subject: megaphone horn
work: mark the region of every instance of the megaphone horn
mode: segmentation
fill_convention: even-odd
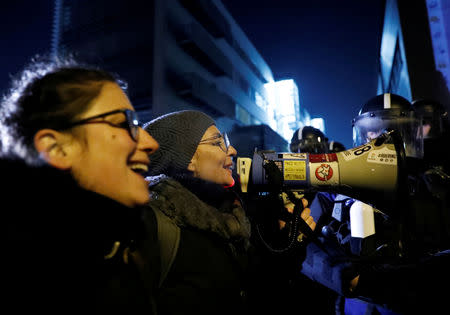
[[[322,154],[294,153],[267,151],[255,152],[253,159],[247,159],[238,158],[237,162],[239,175],[242,182],[249,183],[248,190],[265,191],[270,183],[264,165],[270,161],[274,162],[278,167],[282,175],[284,189],[311,191],[329,191],[343,194],[370,204],[380,209],[385,209],[392,206],[392,202],[395,198],[402,183],[404,174],[405,156],[401,138],[397,131],[392,130],[381,135],[366,144],[337,153]]]

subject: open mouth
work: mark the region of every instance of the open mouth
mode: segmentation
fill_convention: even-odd
[[[136,173],[142,176],[144,176],[148,171],[148,165],[147,165],[143,163],[131,163],[130,166],[131,170]]]
[[[227,165],[229,166],[224,166],[224,169],[229,170],[231,173],[233,169],[233,165]]]

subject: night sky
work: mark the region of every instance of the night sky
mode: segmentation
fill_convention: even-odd
[[[295,0],[221,0],[225,5],[272,70],[275,80],[293,78],[298,85],[301,105],[306,107],[313,117],[320,116],[325,117],[326,133],[329,138],[341,142],[348,148],[352,147],[351,120],[365,101],[376,94],[377,59],[382,19],[382,0],[325,0],[317,1]],[[2,1],[0,5],[1,32],[0,41],[1,53],[0,63],[2,71],[0,82],[1,92],[8,86],[9,76],[18,72],[34,55],[49,52],[51,41],[51,33],[53,9],[53,0],[19,1]]]
[[[294,79],[299,87],[300,106],[305,106],[313,117],[321,116],[325,119],[326,135],[331,139],[341,142],[348,148],[353,148],[351,122],[364,102],[377,94],[377,59],[382,25],[383,9],[381,0],[323,0],[317,1],[293,0],[222,0],[225,5],[272,70],[275,80],[290,78]]]
[[[24,0],[19,0],[15,1],[0,1],[0,19],[1,23],[0,34],[0,64],[1,68],[0,87],[2,92],[8,87],[10,75],[15,74],[21,70],[25,64],[27,64],[34,55],[48,53],[51,45],[51,35],[53,12],[53,1],[49,0],[38,0],[34,1]]]

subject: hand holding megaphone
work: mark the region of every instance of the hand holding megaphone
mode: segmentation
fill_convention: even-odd
[[[395,130],[385,133],[366,144],[342,152],[327,154],[294,153],[267,151],[256,151],[252,159],[246,158],[242,160],[238,158],[238,172],[242,182],[249,183],[245,191],[254,192],[285,191],[294,190],[306,192],[317,191],[329,191],[345,195],[362,201],[385,211],[389,214],[395,214],[396,208],[394,201],[398,199],[399,191],[405,187],[405,154],[401,138]]]
[[[316,225],[312,216],[310,216],[311,210],[307,208],[308,202],[303,196],[291,190],[283,191],[283,176],[279,169],[273,161],[270,161],[263,166],[266,170],[268,181],[270,186],[269,190],[273,193],[279,194],[283,201],[284,207],[288,213],[293,214],[293,219],[296,226],[294,229],[293,233],[300,233],[296,236],[298,241],[302,241],[304,236],[308,236],[312,237],[313,231]],[[280,230],[284,228],[286,224],[284,220],[279,220],[280,226]]]

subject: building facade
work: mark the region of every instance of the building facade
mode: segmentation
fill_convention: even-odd
[[[197,109],[209,114],[217,121],[220,130],[229,131],[236,127],[259,125],[266,125],[273,129],[274,142],[284,145],[295,129],[295,123],[290,124],[292,131],[289,136],[284,125],[277,123],[285,111],[293,112],[295,118],[301,120],[297,92],[288,103],[275,103],[271,101],[267,86],[275,82],[272,71],[221,2],[217,0],[151,0],[147,1],[131,0],[81,0],[77,1],[55,0],[55,9],[52,48],[54,56],[70,54],[83,61],[97,64],[110,71],[118,73],[129,84],[129,95],[143,122],[163,114],[184,109]]]
[[[379,58],[378,94],[389,92],[401,95],[411,101],[421,99],[430,99],[440,102],[449,109],[450,105],[450,99],[449,88],[450,84],[448,43],[450,39],[450,1],[442,0],[419,0],[415,1],[401,0],[386,0],[383,26]]]

